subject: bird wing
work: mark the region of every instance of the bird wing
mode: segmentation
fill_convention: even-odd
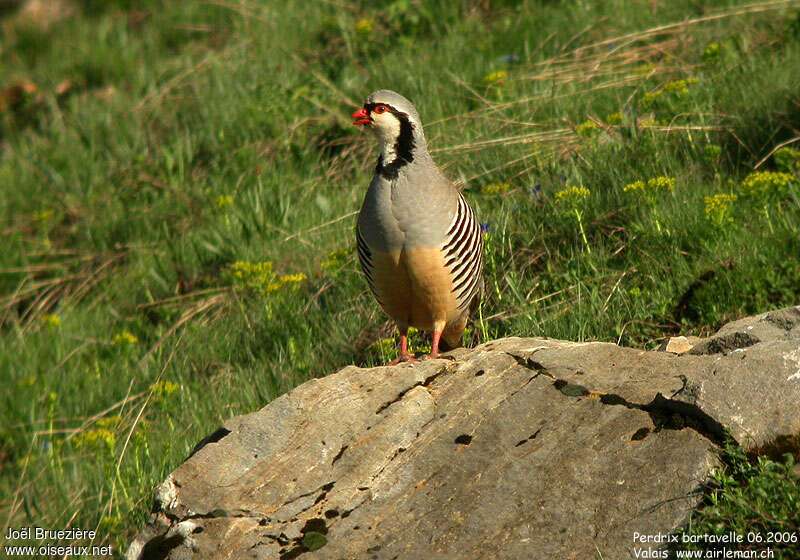
[[[372,254],[362,234],[358,225],[357,224],[356,230],[357,250],[359,263],[368,283],[370,290],[378,301],[382,306],[382,301],[376,289],[374,279],[374,267]]]
[[[481,291],[483,242],[480,225],[477,220],[473,211],[459,192],[457,209],[441,247],[444,254],[445,264],[449,271],[452,281],[453,293],[457,302],[457,309],[462,310],[472,303],[476,296],[480,296]]]

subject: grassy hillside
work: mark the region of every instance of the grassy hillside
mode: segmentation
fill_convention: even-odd
[[[676,0],[534,1],[234,1],[196,2],[83,0],[72,4],[72,15],[43,29],[3,7],[0,67],[0,378],[6,389],[0,397],[0,520],[7,526],[99,528],[99,543],[122,549],[146,516],[154,487],[224,418],[254,410],[301,382],[351,363],[373,366],[393,357],[392,330],[357,271],[352,227],[377,155],[370,139],[350,124],[349,114],[373,89],[394,88],[417,103],[435,159],[463,189],[485,226],[487,296],[466,343],[512,335],[612,341],[648,349],[675,333],[703,335],[735,317],[800,303],[800,1],[745,2]],[[800,531],[798,487],[790,463],[743,460],[734,450],[722,488],[693,522],[696,529],[769,526]],[[774,511],[746,507],[767,483],[787,496]],[[411,344],[422,350],[427,342],[418,334]]]

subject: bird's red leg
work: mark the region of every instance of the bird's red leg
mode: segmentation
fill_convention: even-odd
[[[439,344],[442,333],[443,332],[434,330],[432,337],[432,342],[431,351],[429,356],[432,360],[438,358]]]
[[[441,326],[440,328],[433,329],[431,351],[429,355],[422,359],[434,359],[439,358],[439,347],[443,329]],[[443,359],[455,360],[455,358],[451,356],[444,356]]]
[[[399,329],[400,336],[399,351],[399,356],[394,360],[387,365],[391,366],[403,362],[412,362],[417,361],[415,357],[411,356],[408,351],[407,327]]]

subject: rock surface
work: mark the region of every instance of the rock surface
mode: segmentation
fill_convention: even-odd
[[[697,337],[676,336],[678,337],[671,337],[665,341],[659,346],[658,350],[678,354],[683,354],[691,350],[694,346],[694,345],[703,340]]]
[[[682,525],[698,502],[703,482],[717,463],[717,450],[726,430],[744,446],[761,445],[780,435],[800,432],[800,306],[735,321],[682,354],[643,351],[604,343],[576,343],[545,339],[508,338],[451,353],[455,360],[438,360],[369,369],[350,367],[321,379],[309,381],[255,413],[234,418],[198,445],[193,455],[161,484],[149,522],[130,545],[126,559],[293,559],[440,559],[635,558],[633,533],[669,533]]]

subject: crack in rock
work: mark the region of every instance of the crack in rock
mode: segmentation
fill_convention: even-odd
[[[379,414],[392,405],[400,401],[408,393],[415,388],[421,386],[427,388],[440,376],[450,371],[450,367],[445,366],[437,372],[423,380],[415,383],[402,391],[393,399],[384,403],[376,410],[375,414]]]
[[[522,366],[537,372],[536,376],[532,377],[529,382],[539,375],[544,375],[553,380],[553,387],[566,396],[577,398],[585,397],[598,398],[602,404],[640,410],[648,414],[656,427],[655,432],[665,429],[677,429],[690,428],[719,446],[724,445],[726,438],[726,431],[723,425],[697,406],[692,404],[663,397],[662,392],[657,393],[651,402],[645,404],[630,402],[618,394],[593,391],[581,385],[556,378],[541,363],[508,353]],[[522,389],[518,388],[509,397]]]
[[[554,378],[548,371],[541,363],[534,360],[530,357],[524,357],[514,354],[510,352],[504,352],[508,355],[515,359],[519,365],[526,368],[531,370],[536,371],[549,377]]]
[[[340,448],[340,450],[332,460],[331,465],[332,466],[339,460],[340,460],[344,453],[347,449],[349,446],[346,444]]]
[[[212,443],[216,443],[218,442],[231,433],[231,431],[223,426],[215,431],[211,434],[199,442],[193,449],[189,456],[190,459],[193,456],[207,445]]]

